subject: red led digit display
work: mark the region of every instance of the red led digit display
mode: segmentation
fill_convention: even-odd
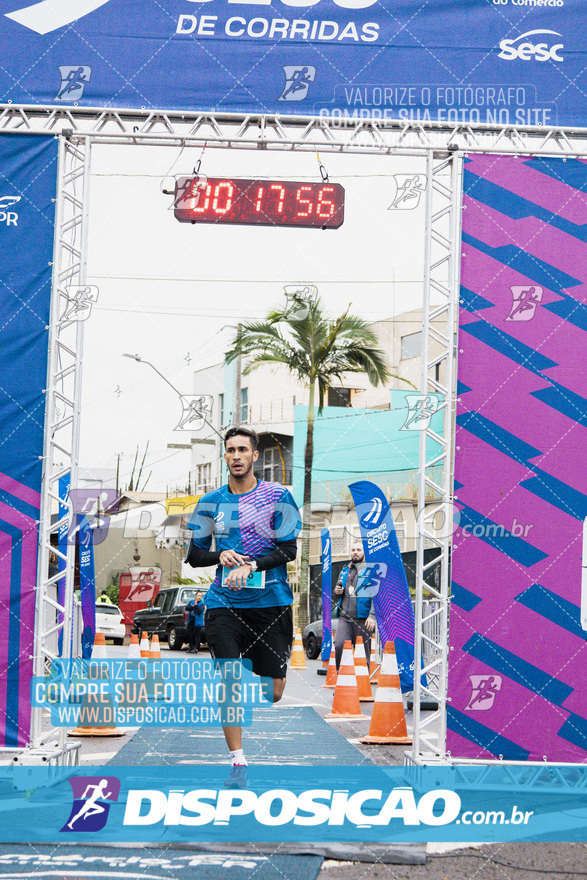
[[[339,228],[344,221],[344,189],[340,184],[246,179],[212,178],[200,177],[180,178],[176,181],[174,215],[179,222],[192,223],[211,223],[318,228]]]

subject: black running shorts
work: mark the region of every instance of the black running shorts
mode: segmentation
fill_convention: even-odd
[[[213,657],[220,659],[234,659],[241,658],[251,660],[254,674],[275,678],[285,678],[293,640],[293,621],[291,606],[243,608],[208,608],[205,617],[205,631],[206,641]]]

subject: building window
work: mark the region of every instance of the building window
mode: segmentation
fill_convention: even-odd
[[[218,397],[219,424],[219,426],[221,429],[224,425],[224,395],[222,392]]]
[[[245,424],[248,420],[248,388],[241,388],[240,414],[240,422]]]
[[[400,553],[406,552],[406,524],[403,522],[394,522],[395,530],[398,542]]]
[[[404,360],[418,357],[422,354],[423,344],[423,335],[422,331],[401,337],[401,359]]]
[[[328,388],[328,406],[345,407],[351,406],[350,398],[351,392],[351,388],[335,387]]]
[[[207,463],[197,465],[196,472],[196,493],[201,494],[211,490],[213,488],[212,483],[212,466],[211,461]]]
[[[282,482],[282,466],[278,447],[271,447],[263,450],[262,455],[262,479],[269,482]]]

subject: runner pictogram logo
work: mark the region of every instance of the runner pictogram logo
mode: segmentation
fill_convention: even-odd
[[[117,777],[106,777],[74,776],[68,780],[72,788],[74,801],[70,815],[60,832],[96,832],[105,827],[108,817],[111,802],[117,802],[120,792],[121,783]]]

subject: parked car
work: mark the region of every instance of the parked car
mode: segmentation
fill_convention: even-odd
[[[140,637],[144,630],[150,637],[156,633],[162,640],[167,641],[170,650],[181,650],[183,644],[188,641],[187,630],[187,621],[188,615],[185,609],[188,602],[194,598],[197,592],[205,592],[197,587],[177,586],[160,590],[153,603],[149,600],[146,607],[135,612],[133,620],[133,633],[137,633]]]
[[[126,632],[124,617],[119,607],[112,604],[97,602],[95,606],[96,622],[96,633],[103,633],[106,639],[112,639],[115,645],[123,645]]]
[[[306,656],[310,659],[316,659],[320,656],[322,644],[323,622],[322,618],[305,626],[302,636],[302,639],[305,649]],[[337,618],[332,617],[332,636],[334,640],[336,630]]]

